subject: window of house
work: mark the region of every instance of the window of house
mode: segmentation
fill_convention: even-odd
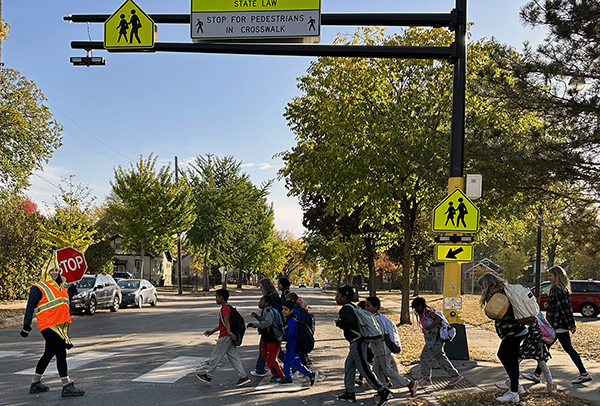
[[[117,250],[121,251],[123,248],[123,244],[121,243],[115,243],[115,250]]]

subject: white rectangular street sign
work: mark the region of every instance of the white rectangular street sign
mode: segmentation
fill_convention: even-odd
[[[320,10],[285,10],[281,11],[235,11],[213,12],[191,12],[191,38],[195,40],[242,39],[291,38],[320,37]]]

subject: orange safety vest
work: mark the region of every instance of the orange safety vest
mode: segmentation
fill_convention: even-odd
[[[71,322],[71,319],[69,311],[69,302],[68,293],[66,288],[58,289],[47,281],[41,281],[33,285],[42,290],[43,297],[36,307],[37,312],[36,316],[38,329],[41,331],[47,328],[67,322],[70,326]]]

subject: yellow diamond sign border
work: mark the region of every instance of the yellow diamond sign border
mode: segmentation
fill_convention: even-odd
[[[467,244],[440,244],[435,246],[434,258],[436,262],[471,262],[473,259],[473,245]]]
[[[473,203],[460,189],[457,189],[440,202],[432,212],[431,219],[431,230],[434,232],[459,232],[472,233],[478,231],[479,227],[479,209]]]
[[[154,47],[156,26],[153,20],[132,0],[127,0],[104,22],[104,49],[150,49]]]

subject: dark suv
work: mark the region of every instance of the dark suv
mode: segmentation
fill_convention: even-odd
[[[117,312],[119,308],[122,298],[120,288],[112,277],[108,275],[86,275],[79,281],[72,284],[68,287],[69,291],[72,295],[70,301],[70,309],[73,311],[85,311],[88,315],[93,315],[97,309],[104,308],[109,308],[111,312]]]
[[[570,296],[573,312],[579,312],[585,317],[595,317],[599,314],[600,304],[600,281],[586,280],[572,280],[570,281],[572,292]],[[547,300],[549,291],[551,286],[550,282],[543,282],[540,286],[540,303],[541,309],[544,309],[544,304]]]

